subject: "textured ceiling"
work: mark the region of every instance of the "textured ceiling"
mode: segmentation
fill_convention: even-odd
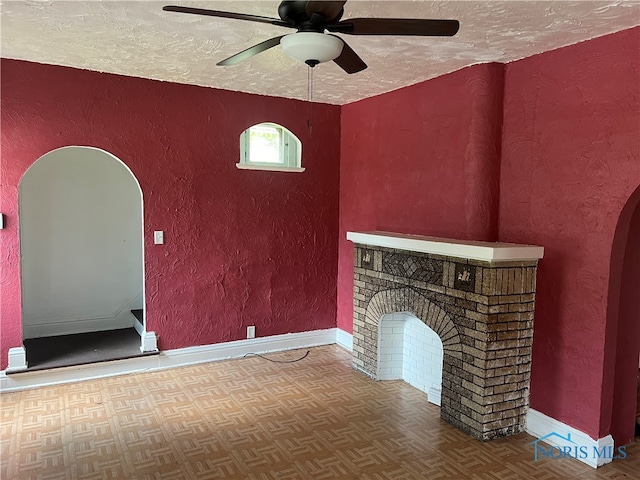
[[[4,57],[160,80],[299,99],[307,99],[307,67],[287,57],[276,47],[236,66],[216,67],[216,62],[265,39],[294,31],[282,27],[242,21],[164,12],[161,6],[171,4],[231,11],[275,17],[279,1],[210,1],[168,0],[164,2],[99,0],[89,1],[27,1],[5,0],[1,3],[1,52]],[[451,38],[343,36],[370,67],[365,71],[348,76],[332,62],[320,65],[314,69],[314,101],[343,104],[420,82],[473,64],[493,61],[506,62],[640,25],[640,1],[377,1],[349,0],[343,18],[368,16],[379,17],[451,18],[461,21],[460,33]]]

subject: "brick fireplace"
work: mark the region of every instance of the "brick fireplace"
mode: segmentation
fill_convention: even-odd
[[[441,418],[477,439],[486,440],[518,433],[524,430],[524,420],[528,405],[537,262],[543,255],[542,247],[501,243],[473,242],[380,232],[349,232],[347,238],[356,244],[354,268],[353,367],[376,379],[402,378],[398,372],[404,367],[389,367],[389,359],[407,358],[406,348],[410,344],[423,357],[418,361],[411,359],[412,365],[424,363],[423,349],[433,348],[399,336],[415,336],[406,318],[416,318],[438,336],[441,342],[441,389],[429,384],[424,391],[441,402]],[[434,373],[438,365],[426,365]],[[427,372],[423,378],[436,378]]]

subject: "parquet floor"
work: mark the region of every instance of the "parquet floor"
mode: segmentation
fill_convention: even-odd
[[[0,394],[0,478],[5,479],[236,479],[262,480],[279,479],[368,479],[372,480],[445,479],[495,479],[506,480],[607,479],[638,478],[640,467],[640,447],[635,443],[628,448],[628,457],[595,470],[573,459],[533,461],[532,438],[525,434],[486,443],[478,442],[440,420],[438,407],[428,403],[424,394],[400,381],[376,382],[351,369],[350,354],[337,346],[313,348],[305,359],[295,363],[275,363],[256,357],[8,393]],[[305,350],[269,355],[272,359],[287,360],[302,356]]]

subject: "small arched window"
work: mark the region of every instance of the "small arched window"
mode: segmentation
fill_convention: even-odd
[[[240,134],[240,162],[235,165],[241,169],[269,170],[274,171],[292,171],[301,172],[305,170],[301,166],[302,144],[296,136],[283,126],[273,123],[262,123],[251,126]]]

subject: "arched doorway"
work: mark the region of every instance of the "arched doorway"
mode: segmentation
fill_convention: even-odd
[[[144,332],[144,318],[137,319],[133,312],[143,312],[144,301],[142,192],[136,179],[126,165],[114,156],[98,148],[73,146],[54,150],[39,158],[24,174],[19,187],[19,206],[22,300],[22,328],[29,369],[36,367],[39,362],[51,366],[60,366],[132,356],[140,353],[140,337]],[[100,353],[96,356],[73,356],[47,364],[45,355],[63,357],[70,353],[55,350],[53,337],[60,339],[65,336],[65,349],[77,343],[78,349],[90,341],[109,341],[91,350]],[[123,337],[134,344],[134,350],[128,354],[120,348]],[[54,348],[51,353],[42,353],[47,348]],[[35,339],[48,339],[39,344]],[[121,338],[115,334],[127,334]]]
[[[615,329],[615,346],[608,345],[606,353],[614,355],[613,388],[613,397],[611,407],[611,433],[617,446],[630,443],[634,437],[638,400],[638,382],[640,347],[640,186],[631,196],[623,209],[617,226],[612,249],[608,303],[607,320]]]

